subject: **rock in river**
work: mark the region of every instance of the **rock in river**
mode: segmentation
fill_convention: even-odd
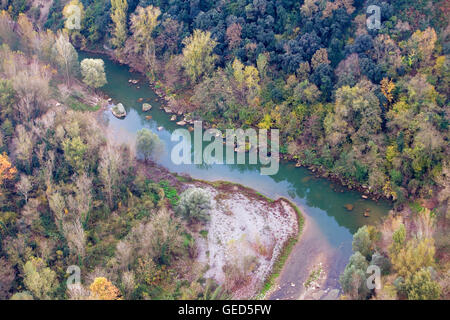
[[[148,111],[152,109],[152,105],[148,103],[144,103],[142,106],[142,110],[145,112],[146,111]]]
[[[118,118],[122,118],[126,116],[126,111],[122,103],[118,103],[118,104],[113,106],[111,109],[112,112],[114,116],[116,116]]]
[[[344,206],[348,211],[352,211],[354,207],[352,204],[345,204]]]

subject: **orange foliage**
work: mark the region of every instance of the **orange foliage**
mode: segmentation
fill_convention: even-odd
[[[90,284],[91,297],[96,300],[119,300],[121,299],[121,295],[119,289],[113,285],[110,281],[103,277],[97,277],[91,285]]]
[[[17,172],[17,169],[11,165],[11,163],[6,153],[2,153],[4,154],[0,154],[0,185],[2,185],[5,180],[12,180]]]

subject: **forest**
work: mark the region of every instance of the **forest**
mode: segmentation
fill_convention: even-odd
[[[90,115],[98,111],[104,102],[99,90],[106,83],[103,61],[96,59],[78,60],[78,50],[104,53],[146,75],[156,89],[164,92],[171,108],[218,129],[237,128],[280,129],[281,158],[317,171],[349,188],[365,191],[373,198],[391,200],[395,209],[379,225],[362,227],[353,235],[353,253],[341,276],[342,299],[449,299],[450,275],[448,219],[450,189],[449,114],[450,90],[450,0],[387,1],[377,0],[188,0],[3,0],[0,8],[0,299],[212,299],[233,297],[233,292],[247,280],[250,263],[229,264],[224,272],[228,279],[223,285],[202,277],[202,270],[183,270],[196,259],[195,237],[209,220],[203,216],[211,195],[179,186],[187,178],[165,174],[164,178],[149,176],[145,166],[155,152],[159,140],[150,132],[139,132],[135,147],[112,142],[99,122]],[[78,265],[90,275],[84,286],[66,288],[66,266]],[[369,264],[381,267],[384,287],[370,290],[365,286]],[[368,6],[380,7],[380,29],[367,29]],[[137,160],[136,154],[143,155],[145,160]]]

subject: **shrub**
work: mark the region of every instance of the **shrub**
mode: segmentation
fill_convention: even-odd
[[[352,247],[353,251],[357,252],[358,250],[365,258],[370,257],[373,251],[372,245],[372,241],[371,241],[369,232],[367,226],[364,226],[358,229],[358,231],[354,234],[353,238]]]
[[[369,294],[369,290],[366,284],[366,272],[368,265],[367,261],[364,257],[360,252],[356,252],[350,257],[349,262],[339,280],[342,287],[343,291],[354,299],[364,300]]]
[[[411,277],[407,279],[406,284],[407,296],[409,300],[434,300],[439,299],[441,293],[441,289],[439,285],[436,281],[433,281],[429,268],[423,268],[420,270]]]
[[[211,204],[211,194],[206,190],[199,188],[192,187],[186,190],[181,194],[177,208],[177,212],[185,218],[190,222],[197,221],[202,221],[204,222],[209,220],[209,216],[208,214],[212,207]]]

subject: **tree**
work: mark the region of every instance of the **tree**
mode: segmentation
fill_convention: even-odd
[[[392,254],[391,257],[392,264],[394,269],[398,274],[406,279],[411,276],[419,270],[424,267],[429,267],[434,265],[434,256],[435,252],[434,241],[435,240],[427,238],[420,241],[414,239],[407,242],[406,247],[401,248],[397,254]]]
[[[112,284],[109,280],[104,277],[97,277],[90,286],[89,288],[91,292],[91,298],[95,300],[121,300],[121,294],[118,288]]]
[[[86,162],[85,156],[88,148],[86,144],[82,141],[81,137],[77,136],[73,138],[68,138],[63,141],[63,145],[64,155],[67,161],[72,167],[76,172],[80,172],[84,169],[85,165],[85,160]]]
[[[148,45],[153,42],[152,33],[158,24],[158,18],[161,13],[160,8],[150,5],[145,8],[138,6],[136,10],[136,13],[131,15],[131,30],[133,34],[133,38],[136,42],[137,46],[139,52]]]
[[[28,202],[28,194],[31,189],[32,189],[32,185],[27,175],[22,174],[18,183],[16,184],[17,190],[20,194],[22,194],[25,200],[25,202]]]
[[[143,157],[146,162],[153,157],[156,152],[161,148],[161,143],[158,136],[147,128],[143,128],[137,132],[136,146],[138,154]]]
[[[143,55],[147,65],[150,67],[150,72],[154,77],[154,69],[156,64],[155,49],[155,44],[152,35],[152,33],[158,24],[157,20],[161,13],[160,9],[151,5],[145,8],[145,9],[139,6],[136,10],[137,14],[133,14],[131,17],[131,29],[133,33],[133,38],[136,43],[136,52],[138,53],[143,51]]]
[[[438,283],[432,280],[431,272],[430,272],[429,268],[422,268],[411,277],[406,280],[406,284],[407,295],[409,300],[435,300],[439,299],[441,293],[441,289]]]
[[[238,46],[240,44],[241,40],[242,27],[241,25],[237,23],[233,23],[227,28],[226,33],[226,37],[229,44],[229,48],[232,50]]]
[[[2,153],[4,154],[0,154],[0,185],[4,185],[2,184],[7,180],[12,180],[15,176],[17,172],[16,168],[12,166],[11,161],[10,163],[9,158],[6,153]]]
[[[26,262],[23,268],[24,270],[24,284],[31,292],[36,298],[43,300],[50,299],[52,295],[58,287],[57,274],[49,268],[45,266],[45,262],[40,258],[33,257],[28,261]]]
[[[257,62],[257,68],[262,80],[264,80],[266,76],[268,63],[268,55],[262,53],[258,55]]]
[[[49,81],[51,77],[49,66],[42,66],[35,60],[29,64],[23,61],[17,61],[23,69],[14,74],[11,74],[14,89],[17,93],[17,97],[19,97],[19,101],[16,105],[18,115],[17,117],[25,121],[28,121],[30,117],[35,115],[36,113],[45,111],[48,107],[47,103],[50,92]]]
[[[412,61],[419,61],[423,65],[429,65],[432,60],[431,58],[434,50],[437,39],[437,35],[434,29],[430,27],[423,31],[417,30],[411,37],[408,41],[406,45],[407,52]]]
[[[26,170],[31,170],[31,163],[34,144],[32,132],[27,130],[23,125],[19,124],[16,128],[16,133],[13,139],[14,153],[19,165]]]
[[[0,260],[0,300],[4,300],[8,298],[10,294],[10,290],[13,284],[13,282],[15,278],[15,272],[10,263],[3,257],[1,257]]]
[[[360,252],[355,252],[350,258],[348,263],[343,273],[340,277],[339,281],[341,285],[344,292],[354,299],[358,299],[362,300],[366,298],[369,292],[366,282],[367,277],[366,272],[368,267],[368,263],[364,256],[362,256]]]
[[[194,30],[193,34],[183,40],[184,47],[183,52],[183,63],[186,73],[195,84],[202,76],[209,75],[214,68],[214,64],[216,60],[216,56],[211,53],[218,43],[211,37],[211,33],[208,31]]]
[[[390,247],[389,248],[391,255],[396,255],[403,248],[405,243],[406,243],[406,230],[404,224],[400,224],[399,228],[393,233],[392,238],[392,243]]]
[[[107,196],[109,207],[112,208],[113,204],[113,199],[116,194],[118,187],[120,176],[120,172],[122,169],[123,163],[122,159],[118,150],[109,144],[102,149],[100,158],[99,169],[99,176],[104,187],[104,191]]]
[[[127,15],[128,5],[127,0],[111,0],[111,18],[113,22],[113,29],[111,42],[115,48],[122,48],[127,38]]]
[[[53,57],[57,64],[64,73],[66,79],[66,83],[69,87],[70,83],[70,73],[77,72],[78,62],[78,55],[75,49],[69,40],[67,33],[60,31],[57,36],[55,43],[52,49],[53,53]]]
[[[317,50],[312,57],[311,62],[311,66],[313,69],[314,70],[321,64],[330,64],[330,62],[328,59],[328,53],[326,49],[324,48],[320,48],[322,49]]]
[[[34,300],[33,296],[27,291],[22,291],[24,292],[18,292],[13,295],[10,300]]]
[[[374,92],[373,86],[367,81],[361,81],[354,87],[344,86],[336,91],[336,99],[333,113],[328,114],[324,122],[325,131],[329,140],[332,145],[340,144],[345,142],[347,138],[351,138],[353,144],[367,144],[370,138],[381,130],[381,110],[379,105],[379,101]]]
[[[318,6],[317,6],[316,2],[319,2],[316,0],[305,0],[303,5],[301,7],[301,13],[307,17],[311,17],[313,14],[319,10]]]
[[[180,195],[180,199],[178,205],[176,209],[177,213],[185,217],[189,222],[198,221],[205,221],[209,220],[209,212],[212,208],[211,201],[211,194],[206,190],[199,188],[194,187],[186,190]]]
[[[106,77],[104,69],[104,61],[101,59],[83,59],[81,62],[81,71],[83,78],[83,82],[92,87],[97,88],[101,87],[107,83]]]
[[[371,241],[367,226],[364,226],[358,229],[358,230],[353,236],[352,248],[354,252],[358,251],[366,258],[372,255],[373,252],[372,241]]]
[[[393,96],[392,92],[395,88],[395,84],[391,80],[387,78],[383,78],[383,79],[381,82],[381,88],[380,86],[381,91],[385,97],[388,101],[389,104],[391,104],[393,100]]]

